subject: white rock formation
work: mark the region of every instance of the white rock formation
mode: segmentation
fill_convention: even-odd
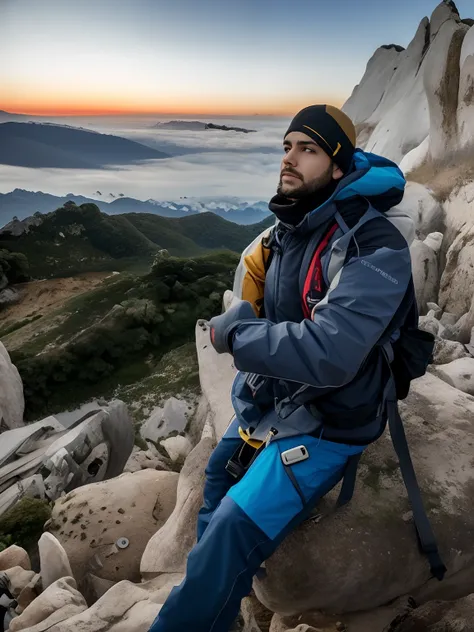
[[[72,577],[67,577],[58,580],[51,585],[28,606],[20,616],[12,621],[9,627],[9,632],[18,632],[25,629],[29,632],[43,632],[54,629],[55,625],[67,620],[76,615],[87,610],[87,605],[82,595],[78,592],[75,581]],[[71,632],[75,628],[70,628]]]
[[[462,46],[460,57],[460,73],[458,103],[457,120],[459,144],[461,148],[470,147],[474,144],[474,27],[471,26],[464,39]]]
[[[425,162],[429,158],[430,142],[429,134],[425,139],[416,147],[407,153],[400,162],[400,168],[405,175],[409,177],[410,172],[414,170]]]
[[[397,207],[410,214],[414,221],[416,234],[418,239],[423,240],[431,233],[444,231],[444,216],[443,209],[441,205],[427,188],[420,184],[415,182],[408,182],[405,191],[404,199]]]
[[[65,491],[69,491],[81,485],[117,476],[122,472],[134,445],[134,426],[123,402],[115,401],[106,408],[90,414],[67,431],[53,416],[41,421],[3,433],[0,445],[0,514],[5,511],[24,495],[55,500]]]
[[[440,365],[433,369],[433,372],[440,378],[452,386],[470,395],[474,395],[474,357],[463,357],[452,361],[447,364]]]
[[[23,425],[24,402],[22,382],[17,369],[11,362],[9,354],[2,343],[0,341],[0,433],[6,430],[19,427]]]
[[[161,441],[160,444],[166,451],[170,459],[175,463],[183,462],[191,451],[193,447],[191,441],[187,437],[178,435]]]
[[[160,439],[165,438],[173,432],[183,432],[187,426],[189,413],[191,409],[187,402],[183,400],[172,397],[165,402],[164,408],[158,408],[142,426],[140,432],[142,438],[146,441],[157,443]]]
[[[41,537],[38,544],[39,552],[42,583],[43,589],[47,589],[46,588],[60,579],[73,576],[69,560],[66,551],[57,539],[51,533],[45,532]]]
[[[356,126],[365,121],[372,115],[383,97],[384,93],[400,63],[400,57],[404,56],[399,47],[382,47],[377,49],[373,56],[369,61],[363,78],[360,84],[355,87],[351,96],[344,106],[344,110],[351,118]]]
[[[442,23],[429,51],[424,72],[424,85],[428,100],[430,119],[430,154],[433,159],[440,159],[459,148],[457,115],[459,80],[459,69],[461,49],[464,37],[468,29],[467,25],[460,23],[455,18],[448,18]]]
[[[410,247],[413,275],[418,306],[421,314],[426,312],[428,302],[436,301],[438,293],[438,260],[436,252],[425,243],[419,240],[415,240]]]
[[[143,579],[149,579],[164,573],[184,573],[187,555],[196,541],[196,529],[197,515],[202,503],[202,495],[205,477],[204,471],[211,453],[215,444],[213,437],[205,434],[200,442],[187,457],[179,476],[176,505],[172,514],[164,525],[149,541],[141,559],[140,570]]]

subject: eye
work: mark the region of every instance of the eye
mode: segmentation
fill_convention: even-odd
[[[314,150],[308,147],[306,147],[305,146],[304,151],[311,153],[317,153]]]
[[[284,146],[284,148],[283,148],[285,153],[289,153],[288,152],[290,149],[290,147],[288,146]]]

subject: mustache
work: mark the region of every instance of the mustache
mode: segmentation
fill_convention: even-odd
[[[290,168],[285,168],[285,169],[281,171],[280,177],[281,177],[286,174],[295,176],[302,180],[304,180],[303,179],[302,175],[295,170],[289,169]]]

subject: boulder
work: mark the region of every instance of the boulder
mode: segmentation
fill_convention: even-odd
[[[429,149],[430,151],[430,140],[428,134],[420,144],[405,155],[401,161],[399,166],[401,170],[407,178],[410,178],[410,173],[419,167],[430,158]]]
[[[160,444],[165,450],[173,463],[183,463],[193,447],[191,441],[186,437],[178,435],[161,441]]]
[[[186,460],[179,476],[176,505],[173,512],[164,525],[150,539],[145,549],[141,560],[140,569],[141,574],[144,579],[149,579],[161,574],[172,573],[184,573],[187,555],[195,543],[196,539],[196,524],[198,511],[202,504],[202,498],[205,475],[205,469],[214,445],[213,437],[205,436],[189,455]]]
[[[436,301],[438,288],[438,260],[435,251],[420,240],[415,240],[410,247],[414,283],[417,301],[420,313],[426,313],[427,303]]]
[[[70,563],[66,552],[58,540],[50,532],[44,532],[41,537],[38,544],[40,560],[40,564],[42,583],[44,589],[64,577],[73,577]]]
[[[49,632],[55,628],[57,624],[63,622],[87,609],[86,602],[77,589],[74,579],[70,577],[65,577],[54,582],[27,607],[20,616],[16,618],[10,623],[9,632],[17,632],[24,630],[31,632]],[[70,631],[76,628],[69,628]]]
[[[445,581],[440,584],[431,582],[427,560],[420,555],[412,522],[408,513],[409,506],[390,440],[387,434],[365,451],[359,471],[355,496],[350,505],[336,512],[331,510],[335,492],[326,497],[318,509],[324,518],[317,524],[310,519],[290,535],[266,564],[266,578],[255,579],[254,586],[257,597],[266,607],[281,614],[292,615],[309,610],[321,610],[339,613],[375,608],[408,593],[427,602],[435,589],[458,597],[472,592],[474,578],[468,574],[474,560],[474,548],[469,534],[474,526],[474,518],[469,508],[474,500],[471,469],[474,423],[474,398],[452,387],[433,375],[428,374],[413,383],[410,395],[400,406],[420,486],[448,573]],[[459,579],[464,568],[468,573],[467,578]]]
[[[143,470],[144,469],[153,469],[161,471],[169,471],[170,469],[168,465],[163,460],[156,456],[149,450],[145,451],[135,446],[135,447],[124,468],[124,473],[131,473]]]
[[[474,324],[474,225],[471,220],[470,224],[459,233],[452,243],[447,253],[445,268],[440,281],[439,303],[443,310],[453,313],[459,318],[468,313],[462,328],[463,337],[462,342],[468,342],[471,329]]]
[[[468,354],[464,345],[458,342],[436,338],[433,356],[433,364],[438,365],[442,365],[447,364],[457,359],[466,357],[470,354]]]
[[[9,354],[2,343],[0,341],[0,432],[17,427],[23,426],[24,401],[23,392],[23,387],[21,379],[17,369],[11,362]]]
[[[38,596],[42,591],[41,574],[35,574],[28,584],[22,589],[20,593],[16,599],[17,603],[16,612],[17,614],[21,614]]]
[[[430,248],[437,254],[440,252],[442,246],[443,238],[443,234],[440,232],[430,233],[425,239],[423,243]]]
[[[26,570],[31,570],[31,564],[28,553],[22,548],[16,545],[12,545],[0,552],[0,571],[6,570],[14,567],[19,566]]]
[[[437,319],[439,320],[443,312],[442,310],[436,303],[432,302],[428,302],[427,304],[427,308],[429,312],[433,312],[433,316]]]
[[[188,416],[193,409],[186,401],[172,397],[165,402],[164,407],[156,409],[147,421],[143,423],[140,433],[144,440],[156,444],[160,439],[168,437],[172,433],[180,433],[184,431],[188,423]]]
[[[56,623],[53,620],[54,614],[47,618],[37,627],[28,628],[28,632],[147,632],[157,615],[173,586],[180,582],[182,576],[169,575],[164,578],[158,578],[154,582],[137,585],[127,581],[121,581],[104,594],[94,605]],[[15,628],[15,631],[23,628]]]
[[[146,469],[133,473],[128,473],[107,481],[82,487],[61,498],[55,503],[49,528],[59,540],[68,555],[74,576],[79,583],[89,571],[100,578],[116,582],[126,578],[139,581],[140,558],[149,540],[165,522],[175,507],[178,473]]]
[[[474,395],[474,357],[463,357],[458,359],[454,360],[447,364],[443,364],[433,368],[434,373],[440,378],[452,386],[470,395]]]
[[[14,598],[17,598],[20,594],[33,579],[36,575],[35,571],[26,570],[19,566],[17,566],[1,572],[1,575],[6,576],[8,579],[9,589]]]
[[[438,200],[434,197],[431,191],[421,184],[414,182],[408,182],[405,189],[405,193],[402,202],[396,207],[401,209],[410,215],[414,221],[416,234],[418,239],[423,240],[427,238],[430,233],[444,232],[444,213],[441,205]]]
[[[470,595],[466,597],[455,601],[432,601],[418,608],[412,610],[403,617],[396,619],[387,630],[390,632],[450,632],[469,632],[473,628],[474,610],[474,595]]]
[[[231,356],[227,354],[216,354],[210,342],[209,331],[206,321],[198,321],[196,328],[196,343],[200,373],[201,390],[209,406],[209,413],[208,420],[214,429],[217,442],[222,437],[234,416],[234,412],[231,401],[230,394],[233,381],[237,372],[233,365]]]
[[[453,314],[448,312],[444,312],[439,320],[441,324],[445,326],[450,325],[450,326],[455,325],[458,320],[457,314]]]
[[[424,331],[431,333],[436,336],[438,336],[440,331],[440,327],[441,327],[440,323],[433,315],[429,313],[429,314],[425,316],[421,316],[419,319],[419,328]]]

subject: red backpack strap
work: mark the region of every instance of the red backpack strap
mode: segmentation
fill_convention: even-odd
[[[338,223],[334,223],[323,237],[313,255],[304,283],[302,297],[302,305],[305,318],[311,318],[311,314],[312,310],[325,295],[321,258],[323,252],[328,245],[331,239],[339,226]]]

